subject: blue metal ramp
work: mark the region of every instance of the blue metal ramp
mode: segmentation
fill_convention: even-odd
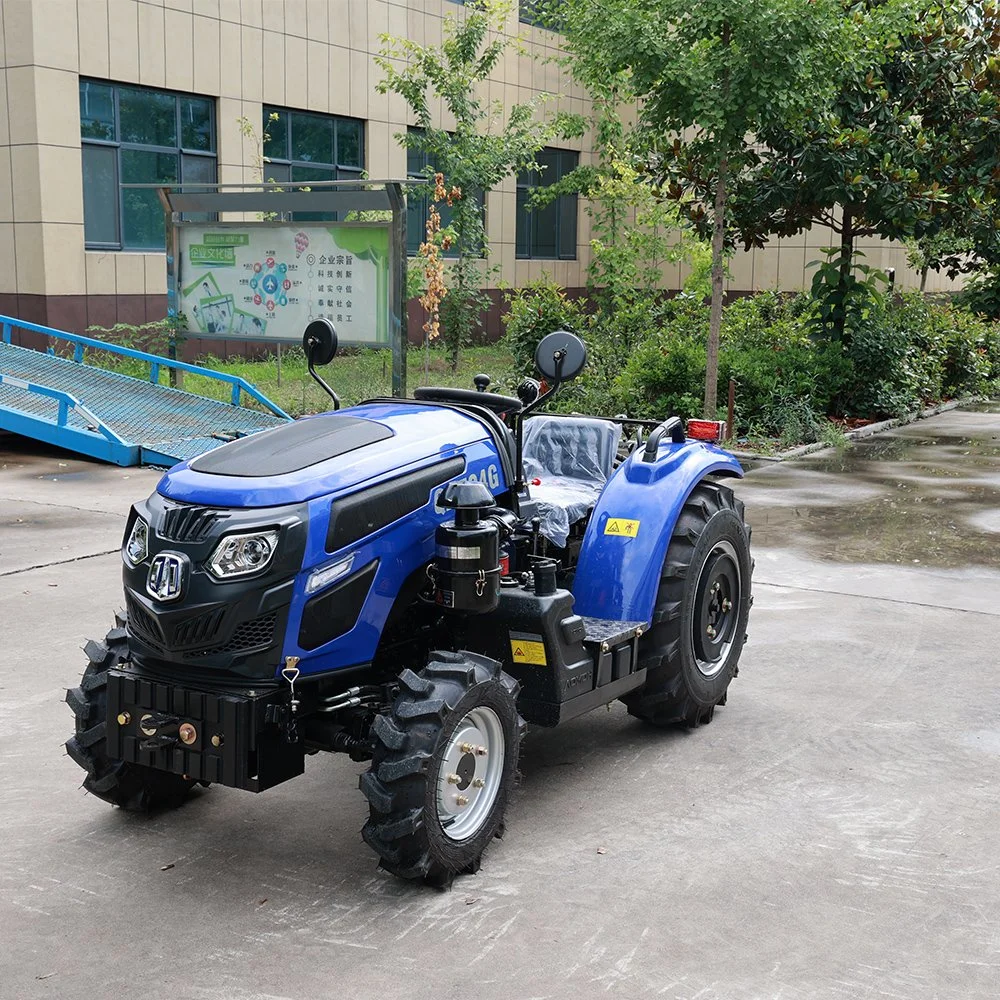
[[[3,334],[0,350],[0,428],[123,466],[146,464],[168,466],[204,453],[226,441],[285,423],[292,418],[240,377],[2,316]],[[230,404],[159,384],[160,371],[171,368],[230,384]],[[149,364],[149,381],[85,364],[84,350],[102,350]],[[73,344],[73,358],[57,356],[51,346],[46,353],[12,345],[12,329],[26,330]],[[240,405],[244,395],[258,404],[260,409]]]

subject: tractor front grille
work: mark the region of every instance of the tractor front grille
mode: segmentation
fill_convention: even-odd
[[[177,646],[188,646],[197,643],[204,643],[213,639],[218,631],[225,613],[225,609],[221,607],[182,622],[175,626],[173,636],[173,644]]]
[[[201,542],[211,534],[218,522],[228,519],[230,515],[226,511],[204,507],[186,506],[166,507],[161,521],[155,528],[162,539],[174,542]]]
[[[225,653],[243,652],[266,647],[273,641],[278,612],[271,612],[250,621],[243,623],[236,628],[231,639],[223,645],[186,652],[184,655],[189,658],[196,658]]]
[[[155,618],[151,615],[126,590],[127,627],[139,637],[158,646],[163,647],[165,642],[162,630]]]

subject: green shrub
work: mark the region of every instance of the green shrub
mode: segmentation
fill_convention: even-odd
[[[583,311],[579,304],[568,298],[563,290],[549,278],[543,278],[507,293],[505,297],[509,309],[503,317],[506,335],[505,343],[514,358],[515,369],[524,374],[534,373],[534,354],[538,344],[545,335],[562,328],[582,335],[585,322]]]

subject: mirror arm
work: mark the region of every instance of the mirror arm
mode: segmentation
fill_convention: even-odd
[[[311,352],[307,351],[307,363],[308,371],[311,376],[330,397],[333,401],[335,411],[340,409],[340,399],[334,391],[316,371],[314,365],[311,355]]]
[[[558,351],[554,353],[555,375],[553,384],[548,390],[522,409],[517,413],[515,434],[516,440],[516,475],[515,492],[520,493],[525,487],[523,467],[523,428],[524,418],[556,393],[561,384],[561,373],[565,355],[563,351]]]

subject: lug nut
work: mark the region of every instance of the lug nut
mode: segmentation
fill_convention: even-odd
[[[119,726],[125,726],[129,724],[131,720],[130,714],[126,711],[117,714],[117,722]]]
[[[212,746],[218,748],[223,746],[224,742],[224,736],[221,734],[216,734],[211,737],[211,742]]]
[[[713,639],[716,635],[716,631],[713,626],[709,625],[707,628],[707,634]]]
[[[476,752],[476,748],[473,744],[466,742],[462,742],[459,746],[460,751],[464,754],[470,754]]]
[[[451,773],[446,776],[447,783],[454,784],[459,784],[461,781],[461,777],[457,774]]]
[[[724,599],[722,605],[723,610],[727,612],[732,609],[732,602],[728,599]]]
[[[183,723],[179,728],[178,733],[180,740],[187,745],[193,744],[197,739],[197,731],[194,725],[187,723]]]
[[[485,780],[482,778],[475,778],[472,783],[473,786],[477,788],[483,788],[485,785]]]
[[[487,748],[483,746],[477,746],[475,749],[475,754],[478,756],[487,756]]]
[[[455,798],[457,805],[461,807],[468,805],[469,801],[468,797],[464,795],[456,795]]]

